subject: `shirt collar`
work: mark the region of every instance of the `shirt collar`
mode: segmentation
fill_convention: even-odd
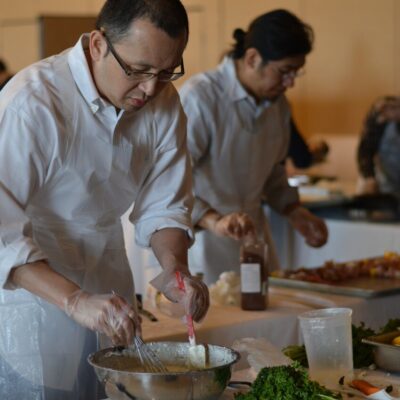
[[[89,34],[83,34],[75,45],[68,54],[68,63],[73,77],[82,95],[90,107],[93,113],[95,113],[102,107],[106,107],[107,105],[101,97],[95,85],[85,54],[85,50],[88,49],[89,43]]]
[[[255,100],[245,89],[237,77],[236,69],[232,57],[226,56],[223,60],[219,67],[227,81],[226,84],[228,94],[227,98],[231,99],[233,103],[234,102],[246,101],[250,103],[253,108],[260,111],[265,109],[269,107],[272,103],[271,101],[267,100],[262,101],[260,104],[256,104]]]

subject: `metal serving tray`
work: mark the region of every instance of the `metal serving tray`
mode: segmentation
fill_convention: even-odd
[[[273,286],[302,289],[333,294],[353,296],[367,298],[392,295],[395,294],[400,293],[400,279],[373,278],[365,277],[353,279],[346,282],[341,282],[336,284],[318,283],[286,278],[269,277],[269,283]]]
[[[389,371],[400,372],[400,346],[396,346],[391,343],[394,338],[400,335],[400,331],[394,331],[385,334],[373,336],[366,338],[362,339],[362,342],[374,346],[373,352],[375,364],[380,368]]]

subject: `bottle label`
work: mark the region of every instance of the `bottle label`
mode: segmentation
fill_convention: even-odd
[[[261,293],[260,264],[256,263],[241,263],[241,293]]]

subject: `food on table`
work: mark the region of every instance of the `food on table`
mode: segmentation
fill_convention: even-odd
[[[292,360],[297,362],[302,366],[306,368],[308,368],[308,362],[305,347],[305,345],[290,345],[282,349],[282,352],[288,357]]]
[[[133,351],[129,349],[126,349],[122,351],[111,351],[105,354],[104,358],[102,360],[102,366],[110,369],[128,372],[148,372],[148,371],[138,358],[137,354]],[[182,357],[177,359],[173,359],[167,362],[163,360],[163,364],[166,370],[170,373],[175,373],[196,371],[210,367],[208,365],[204,365],[200,369],[198,365],[194,365],[188,361],[187,357]]]
[[[358,390],[364,394],[364,395],[368,396],[375,393],[379,392],[381,389],[375,386],[364,380],[360,379],[356,379],[351,381],[350,386]]]
[[[218,280],[213,284],[209,285],[210,299],[212,304],[225,305],[240,306],[241,298],[241,291],[240,278],[239,274],[234,271],[225,271],[220,275]]]
[[[274,271],[271,275],[275,277],[306,281],[308,282],[334,284],[358,278],[365,277],[400,279],[400,255],[393,252],[387,252],[381,257],[371,258],[354,261],[344,262],[326,261],[322,267],[316,268],[301,268],[296,270]]]
[[[261,370],[253,383],[249,392],[245,394],[235,394],[235,400],[268,400],[272,399],[277,400],[314,400],[323,399],[327,400],[342,399],[342,396],[331,391],[315,381],[311,381],[308,376],[307,371],[296,362],[289,366],[266,367]]]
[[[385,325],[385,326],[380,329],[377,333],[378,334],[382,334],[391,332],[396,330],[400,328],[400,319],[398,318],[394,318],[396,319],[389,319],[389,320]]]
[[[358,326],[353,324],[352,327],[353,354],[353,362],[354,368],[359,368],[368,367],[374,363],[374,359],[372,347],[362,342],[362,339],[369,337],[375,334],[373,330],[365,326],[363,322]]]
[[[392,340],[392,344],[396,346],[400,346],[400,335],[396,337]]]
[[[353,324],[352,329],[353,355],[353,360],[354,368],[359,368],[368,367],[374,363],[373,348],[367,344],[362,342],[362,338],[367,338],[371,336],[378,335],[396,330],[400,325],[400,319],[390,319],[385,325],[376,332],[370,328],[366,327],[364,323],[362,322],[357,326]],[[308,364],[305,347],[304,345],[290,345],[282,349],[282,352],[288,357],[294,361],[299,362],[302,366],[307,368]],[[398,338],[400,346],[400,334]]]

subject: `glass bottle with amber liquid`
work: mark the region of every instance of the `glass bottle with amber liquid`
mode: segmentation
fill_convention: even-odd
[[[262,240],[252,240],[246,239],[241,243],[240,254],[240,266],[241,288],[241,308],[244,310],[265,310],[267,306],[268,275],[267,270],[267,246]]]

